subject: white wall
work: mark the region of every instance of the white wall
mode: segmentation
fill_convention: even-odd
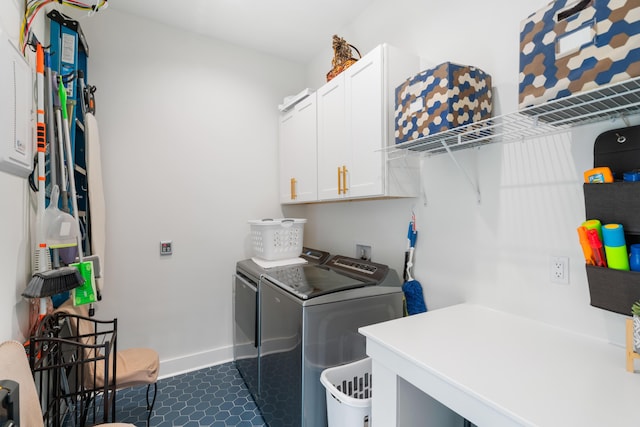
[[[97,305],[97,318],[119,317],[119,348],[149,346],[158,350],[162,362],[161,376],[231,360],[231,278],[237,260],[249,257],[248,219],[279,216],[277,164],[278,103],[304,85],[304,67],[231,45],[207,39],[108,9],[88,19],[62,8],[80,21],[90,48],[88,83],[96,86],[97,114],[100,132],[105,197],[107,205],[107,246],[104,261],[104,300]],[[0,339],[25,339],[28,304],[20,295],[31,275],[29,229],[30,192],[26,181],[0,172],[0,188],[3,194],[0,299],[2,306]],[[2,27],[10,31],[16,42],[22,12],[16,0],[14,4],[1,2]],[[159,255],[159,240],[173,240],[174,254],[165,258]]]
[[[594,139],[603,131],[626,126],[622,120],[581,127],[570,133],[528,140],[522,143],[498,144],[457,153],[456,157],[480,185],[481,201],[479,205],[470,185],[447,155],[426,157],[421,171],[427,199],[341,203],[285,208],[286,215],[308,217],[305,233],[306,244],[353,255],[356,242],[362,241],[373,244],[373,259],[402,269],[406,230],[411,211],[415,207],[419,231],[414,272],[423,285],[428,307],[434,309],[465,301],[476,302],[621,344],[624,338],[623,316],[591,307],[582,253],[577,240],[576,227],[585,219],[581,172],[592,167]],[[448,61],[478,66],[492,75],[497,115],[517,110],[519,21],[547,4],[547,0],[512,2],[504,0],[440,2],[405,0],[394,2],[379,0],[339,34],[364,53],[380,43],[386,42],[420,55],[424,69]],[[549,279],[549,258],[553,256],[570,256],[570,285],[552,284]],[[324,83],[324,75],[330,67],[332,52],[329,48],[317,56],[307,71],[311,87],[317,88]],[[638,124],[637,115],[630,124]]]
[[[121,347],[150,346],[161,352],[162,376],[231,358],[231,278],[236,260],[249,256],[247,219],[281,215],[277,194],[277,103],[307,86],[319,88],[331,64],[330,29],[326,49],[306,68],[109,10],[81,22],[91,49],[88,82],[97,86],[97,113],[100,129],[107,210],[107,245],[104,300],[98,306],[98,317],[119,317]],[[468,183],[446,156],[425,157],[422,173],[427,198],[309,205],[282,208],[287,216],[306,217],[305,244],[335,253],[354,254],[355,242],[372,244],[374,259],[401,270],[406,243],[406,228],[412,208],[416,211],[419,231],[414,272],[424,287],[428,306],[433,309],[464,301],[477,302],[620,343],[623,335],[622,316],[590,307],[583,262],[574,229],[584,218],[581,172],[591,167],[593,139],[603,130],[625,126],[620,122],[607,122],[563,135],[460,152],[458,159],[480,183],[482,201],[479,205]],[[365,52],[385,41],[420,55],[424,69],[447,60],[476,65],[493,75],[498,113],[516,110],[519,20],[546,4],[547,0],[516,2],[504,0],[437,2],[378,0],[350,26],[337,33]],[[21,338],[26,321],[23,301],[19,296],[29,276],[27,220],[29,191],[24,182],[0,172],[2,239],[0,254],[0,339]],[[551,284],[548,278],[548,256],[570,256],[570,285]],[[0,3],[0,20],[17,40],[20,2]],[[173,239],[175,255],[161,258],[158,254],[159,240]]]
[[[100,303],[97,317],[119,317],[121,347],[150,346],[158,350],[163,363],[161,375],[231,359],[231,279],[237,260],[248,257],[248,219],[282,216],[278,201],[277,152],[277,103],[303,85],[303,67],[247,50],[122,14],[113,9],[82,22],[90,46],[89,83],[97,86],[96,99],[100,135],[107,210],[107,238],[104,301]],[[159,240],[172,240],[174,255],[159,256]]]

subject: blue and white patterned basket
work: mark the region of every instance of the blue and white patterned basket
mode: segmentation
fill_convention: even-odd
[[[620,82],[640,75],[640,0],[593,0],[589,1],[557,0],[550,3],[521,22],[520,43],[519,105],[521,109],[551,100],[594,89],[608,84]]]
[[[455,127],[469,124],[490,118],[492,113],[492,97],[491,76],[476,67],[455,64],[450,62],[446,62],[434,68],[423,71],[406,81],[395,89],[395,134],[396,144],[414,140],[428,135],[432,135]]]

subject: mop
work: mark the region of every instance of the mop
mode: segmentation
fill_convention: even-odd
[[[406,275],[407,279],[402,287],[405,296],[407,312],[409,315],[426,312],[427,308],[424,299],[422,287],[419,281],[415,280],[412,275],[413,271],[413,258],[416,240],[417,240],[417,232],[415,224],[415,216],[413,216],[408,228],[408,246],[409,244],[406,268]]]
[[[95,278],[92,261],[86,261],[84,260],[78,208],[77,201],[77,195],[73,170],[73,160],[71,148],[71,143],[68,120],[66,91],[61,76],[59,76],[58,93],[60,100],[64,146],[66,158],[67,172],[71,194],[71,198],[73,214],[77,228],[77,236],[78,258],[79,262],[70,264],[78,269],[84,278],[82,285],[73,289],[73,301],[74,305],[79,305],[92,303],[97,301],[96,292]]]

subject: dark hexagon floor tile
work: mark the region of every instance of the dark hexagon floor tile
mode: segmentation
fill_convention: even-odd
[[[243,380],[232,362],[214,366],[164,379],[158,381],[157,396],[151,420],[151,427],[190,427],[203,426],[226,427],[266,427],[264,421]],[[147,414],[146,407],[146,385],[118,391],[116,407],[116,420],[146,427]]]

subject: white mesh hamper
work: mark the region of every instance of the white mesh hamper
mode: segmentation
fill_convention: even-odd
[[[303,245],[304,223],[306,223],[306,219],[281,218],[283,219],[273,219],[251,220],[249,222],[251,229],[251,240],[254,256],[258,258],[270,261],[297,257],[301,254]]]
[[[322,372],[320,380],[326,391],[328,427],[366,427],[370,426],[372,388],[371,359],[367,358],[347,364],[326,369]]]

